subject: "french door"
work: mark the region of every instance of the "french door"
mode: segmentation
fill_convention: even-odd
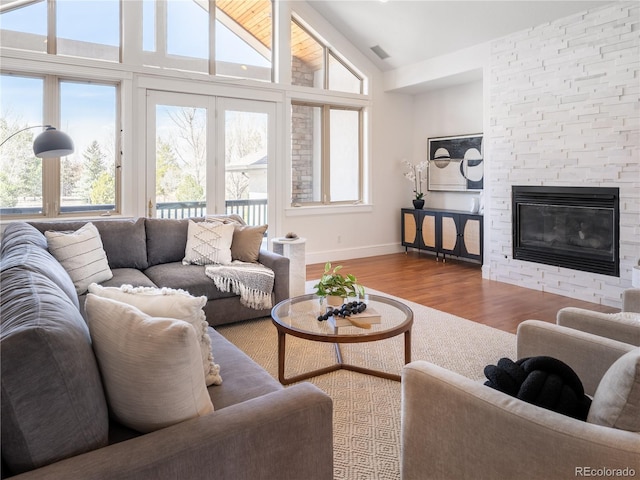
[[[147,97],[147,215],[151,217],[184,218],[209,214],[238,213],[250,225],[266,224],[270,216],[269,191],[273,184],[270,163],[275,157],[275,103],[201,95],[179,94],[169,92],[149,91]]]

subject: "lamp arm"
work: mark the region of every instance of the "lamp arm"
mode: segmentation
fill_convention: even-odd
[[[35,125],[37,126],[32,126],[26,127],[15,132],[8,137],[1,143],[0,142],[0,147],[3,145],[10,139],[16,135],[20,133],[29,129],[38,128],[50,128],[53,126],[49,125]]]

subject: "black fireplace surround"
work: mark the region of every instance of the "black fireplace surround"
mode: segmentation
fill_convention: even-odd
[[[562,187],[512,186],[513,238],[513,258],[521,260],[619,277],[619,189],[602,187]]]

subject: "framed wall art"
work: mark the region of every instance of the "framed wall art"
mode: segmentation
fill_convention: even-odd
[[[428,180],[428,190],[435,191],[478,191],[483,189],[484,170],[483,153],[483,134],[428,138],[428,144],[429,175]]]

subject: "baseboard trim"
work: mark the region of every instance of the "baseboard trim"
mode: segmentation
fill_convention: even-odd
[[[384,244],[380,245],[373,245],[362,247],[358,247],[320,251],[316,252],[306,252],[305,259],[307,265],[312,264],[324,263],[328,261],[337,261],[383,255],[399,253],[404,252],[404,248],[399,244]]]

